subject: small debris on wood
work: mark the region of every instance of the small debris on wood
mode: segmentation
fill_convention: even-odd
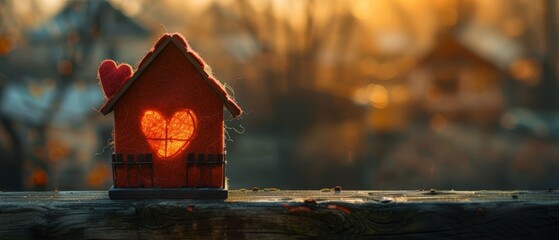
[[[288,207],[288,212],[309,212],[312,210],[308,207],[304,206],[294,206],[292,207]]]
[[[438,194],[437,190],[435,189],[430,189],[429,191],[424,193],[426,195],[434,195]]]
[[[257,187],[253,187],[252,191],[254,192],[258,192],[259,190],[259,188]]]
[[[314,207],[317,206],[317,203],[315,199],[311,198],[307,199],[305,199],[304,202],[304,204],[310,207]]]
[[[332,209],[341,211],[346,214],[350,214],[351,213],[351,209],[348,208],[343,206],[333,204],[329,204],[328,206],[327,204],[327,209]]]
[[[512,196],[513,199],[518,199],[518,195],[515,194],[513,195]]]
[[[309,199],[305,199],[303,203],[303,206],[292,206],[286,203],[280,205],[284,208],[287,209],[288,212],[309,212],[313,209],[310,208],[316,208],[318,205],[315,199],[311,198],[307,198]]]
[[[186,207],[186,211],[191,212],[194,210],[194,205],[189,205]]]
[[[334,186],[334,190],[336,193],[340,193],[342,190],[342,188],[340,186],[336,186],[335,188]]]
[[[249,191],[245,188],[240,188],[239,191],[244,192]]]
[[[324,192],[329,192],[333,190],[330,188],[323,188],[319,191]]]
[[[385,203],[389,203],[394,201],[394,199],[390,197],[382,197],[379,202],[385,204]]]
[[[286,203],[279,205],[284,208],[289,212],[309,212],[311,211],[310,207],[306,206],[290,206],[289,204]]]

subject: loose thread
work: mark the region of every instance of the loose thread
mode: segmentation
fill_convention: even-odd
[[[235,132],[239,134],[243,134],[245,131],[246,130],[242,124],[238,124],[240,125],[238,126],[241,130],[236,129],[238,128],[225,126],[226,130],[231,129],[235,131]]]
[[[95,156],[99,156],[103,154],[104,154],[106,148],[113,146],[114,146],[114,140],[109,139],[107,142],[107,144],[103,147],[101,152],[99,153],[95,153]]]

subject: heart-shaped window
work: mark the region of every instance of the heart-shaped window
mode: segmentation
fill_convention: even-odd
[[[148,110],[144,112],[141,121],[141,129],[153,151],[162,158],[169,158],[183,151],[187,147],[191,140],[196,129],[196,117],[193,111],[187,109],[176,111],[170,119],[167,118],[157,110]]]

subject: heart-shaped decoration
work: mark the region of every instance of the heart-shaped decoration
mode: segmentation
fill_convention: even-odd
[[[104,93],[106,97],[112,97],[124,84],[127,80],[131,78],[133,71],[131,66],[127,64],[121,64],[117,66],[116,62],[112,60],[104,60],[100,65],[98,69],[98,75],[101,82],[102,88]]]
[[[158,110],[148,110],[144,112],[141,121],[141,129],[153,151],[163,158],[169,158],[182,151],[188,146],[196,129],[196,117],[193,111],[186,109],[175,112],[174,114],[170,119],[166,119]]]

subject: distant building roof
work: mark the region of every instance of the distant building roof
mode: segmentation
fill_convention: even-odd
[[[457,33],[446,33],[436,39],[433,47],[419,62],[427,62],[434,59],[448,59],[453,57],[457,54],[465,55],[469,58],[492,65],[500,69],[507,69],[512,62],[521,57],[522,51],[521,45],[501,34],[498,30],[492,29],[488,27],[470,24]]]
[[[78,32],[84,34],[91,34],[95,37],[100,37],[106,39],[116,39],[124,37],[148,37],[151,32],[134,20],[127,16],[121,11],[112,6],[108,1],[104,0],[97,1],[71,0],[61,11],[45,23],[30,32],[28,36],[31,41],[58,41]]]
[[[512,62],[521,57],[522,53],[522,46],[517,42],[501,33],[498,29],[494,29],[487,26],[483,26],[474,24],[470,24],[463,29],[459,34],[458,38],[464,45],[471,49],[479,55],[489,60],[502,69],[507,69]]]
[[[481,56],[463,43],[455,36],[448,34],[450,35],[445,35],[436,41],[436,45],[425,55],[419,60],[419,65],[427,64],[435,62],[448,62],[454,60],[463,60],[468,59],[468,60],[483,64],[495,68],[499,68],[496,64],[485,57]]]

